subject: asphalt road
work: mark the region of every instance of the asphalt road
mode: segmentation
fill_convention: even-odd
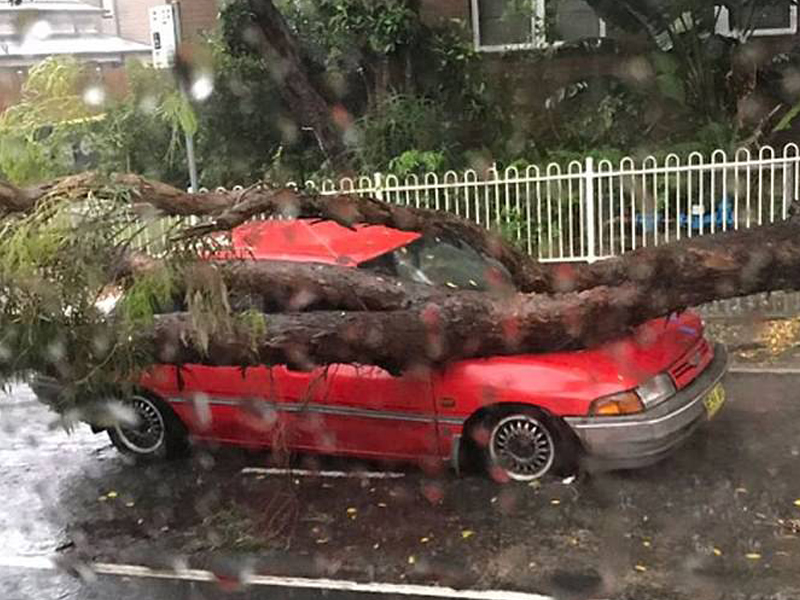
[[[730,400],[721,413],[672,458],[650,469],[533,486],[500,486],[480,477],[431,476],[409,466],[400,482],[247,477],[240,474],[241,467],[264,464],[263,457],[199,453],[189,461],[146,467],[128,464],[109,445],[107,439],[82,427],[67,436],[24,387],[0,401],[0,552],[7,557],[65,557],[166,567],[176,556],[201,568],[223,558],[230,566],[243,556],[264,558],[262,572],[281,575],[451,585],[458,588],[518,589],[563,598],[671,598],[800,599],[800,490],[800,376],[730,375],[727,384]],[[0,566],[0,600],[160,599],[165,598],[369,598],[377,595],[262,587],[231,590],[209,583],[104,577],[87,582],[63,573]],[[293,503],[276,505],[287,494]]]

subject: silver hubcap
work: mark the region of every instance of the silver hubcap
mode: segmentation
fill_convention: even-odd
[[[128,400],[128,405],[133,409],[137,422],[134,427],[115,425],[115,429],[122,443],[134,453],[149,454],[157,451],[164,442],[166,430],[162,415],[155,405],[147,398],[136,396]]]
[[[494,465],[500,466],[512,480],[530,481],[541,477],[549,471],[555,458],[554,444],[550,432],[536,419],[530,416],[520,414],[503,418],[493,429],[489,444],[490,456]]]

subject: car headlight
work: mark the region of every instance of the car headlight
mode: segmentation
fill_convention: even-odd
[[[615,394],[598,399],[593,402],[590,411],[591,415],[606,416],[636,414],[644,411],[644,406],[641,400],[635,391],[630,390],[625,392]]]
[[[651,379],[637,388],[636,391],[641,399],[646,409],[651,409],[674,395],[677,391],[671,377],[667,373],[663,373]]]

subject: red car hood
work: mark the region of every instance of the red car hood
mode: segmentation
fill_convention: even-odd
[[[231,238],[234,254],[243,258],[335,264],[352,267],[403,246],[421,237],[418,232],[402,231],[384,226],[358,224],[349,229],[331,221],[315,221],[307,219],[283,220],[249,222],[234,229]],[[218,253],[217,258],[229,258],[229,253]]]
[[[493,394],[492,402],[508,402],[531,401],[561,415],[585,415],[591,402],[600,397],[634,388],[656,375],[682,363],[692,347],[698,345],[704,332],[701,318],[693,313],[685,313],[678,317],[655,319],[636,328],[632,334],[597,347],[585,350],[464,360],[454,364],[446,370],[439,382],[441,394],[463,395],[471,390],[483,397],[479,400],[485,403],[487,394]],[[678,388],[682,387],[711,360],[711,351],[704,354],[694,373],[685,373],[685,381],[678,377]]]
[[[684,313],[683,315],[652,320],[636,328],[631,335],[607,343],[595,348],[578,351],[545,355],[541,357],[529,356],[528,360],[542,360],[565,367],[579,369],[598,384],[611,385],[620,389],[630,389],[665,371],[681,358],[692,346],[696,345],[703,332],[703,326],[700,317],[693,313]]]

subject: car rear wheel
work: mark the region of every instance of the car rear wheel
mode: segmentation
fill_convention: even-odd
[[[484,432],[481,452],[486,470],[495,480],[509,480],[527,482],[542,478],[550,474],[561,473],[572,464],[574,453],[573,446],[555,419],[537,410],[521,407],[497,410],[487,415],[477,426]]]
[[[125,398],[121,403],[132,412],[130,422],[119,422],[108,429],[109,436],[114,446],[123,453],[142,459],[151,460],[170,458],[183,454],[188,448],[188,440],[186,428],[171,408],[162,400],[138,393]]]

